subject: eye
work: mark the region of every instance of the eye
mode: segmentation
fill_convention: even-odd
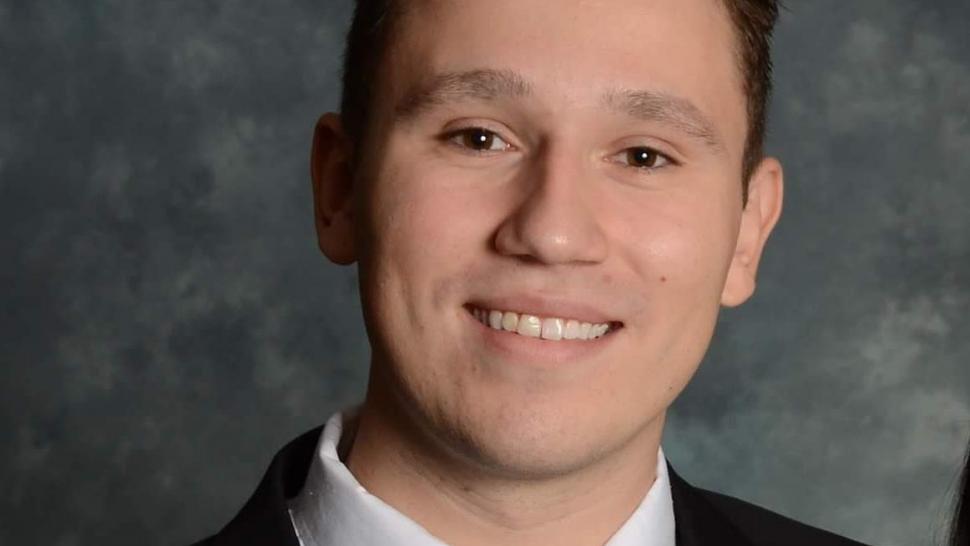
[[[483,128],[473,127],[474,128],[463,129],[450,134],[448,140],[457,145],[472,151],[479,152],[497,152],[504,151],[512,147],[494,132]]]
[[[614,156],[615,160],[621,162],[626,166],[647,171],[662,168],[674,162],[666,155],[652,148],[642,146],[629,148]]]

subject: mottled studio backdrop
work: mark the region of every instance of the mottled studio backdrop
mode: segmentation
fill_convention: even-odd
[[[352,269],[332,267],[316,252],[312,229],[307,160],[313,120],[337,104],[338,65],[350,1],[1,1],[0,6],[0,378],[0,543],[64,546],[94,544],[179,544],[217,530],[250,494],[277,446],[362,395],[368,357]],[[698,376],[677,404],[665,443],[668,454],[688,478],[862,540],[897,546],[928,544],[939,536],[970,427],[970,4],[965,0],[797,0],[784,16],[777,38],[777,90],[769,146],[788,166],[786,214],[768,249],[759,294],[748,306],[725,314],[713,348]]]

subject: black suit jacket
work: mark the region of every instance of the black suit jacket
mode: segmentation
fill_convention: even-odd
[[[803,524],[734,498],[693,487],[677,475],[671,467],[669,472],[673,499],[677,546],[861,546],[861,544]],[[200,542],[195,546],[300,546],[288,513],[287,500],[295,496],[304,484],[322,429],[318,427],[302,435],[283,448],[275,457],[257,489],[238,514],[219,533]]]

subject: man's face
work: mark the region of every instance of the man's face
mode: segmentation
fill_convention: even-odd
[[[746,131],[745,102],[729,16],[716,0],[491,0],[487,2],[439,1],[411,2],[397,29],[377,93],[356,207],[356,247],[366,319],[375,354],[375,375],[417,424],[482,466],[515,475],[549,476],[579,468],[647,433],[659,436],[665,410],[693,374],[708,346],[734,258],[742,215],[741,164]],[[531,317],[538,317],[547,337],[608,332],[595,339],[554,340],[530,337]]]

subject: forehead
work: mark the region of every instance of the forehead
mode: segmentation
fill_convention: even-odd
[[[558,99],[580,103],[612,89],[651,89],[687,98],[711,116],[728,123],[744,123],[745,101],[731,18],[720,0],[506,0],[413,0],[402,2],[404,9],[397,21],[384,73],[392,96],[401,94],[421,80],[443,73],[485,69],[509,70],[521,75],[533,85],[537,95],[553,103]]]

